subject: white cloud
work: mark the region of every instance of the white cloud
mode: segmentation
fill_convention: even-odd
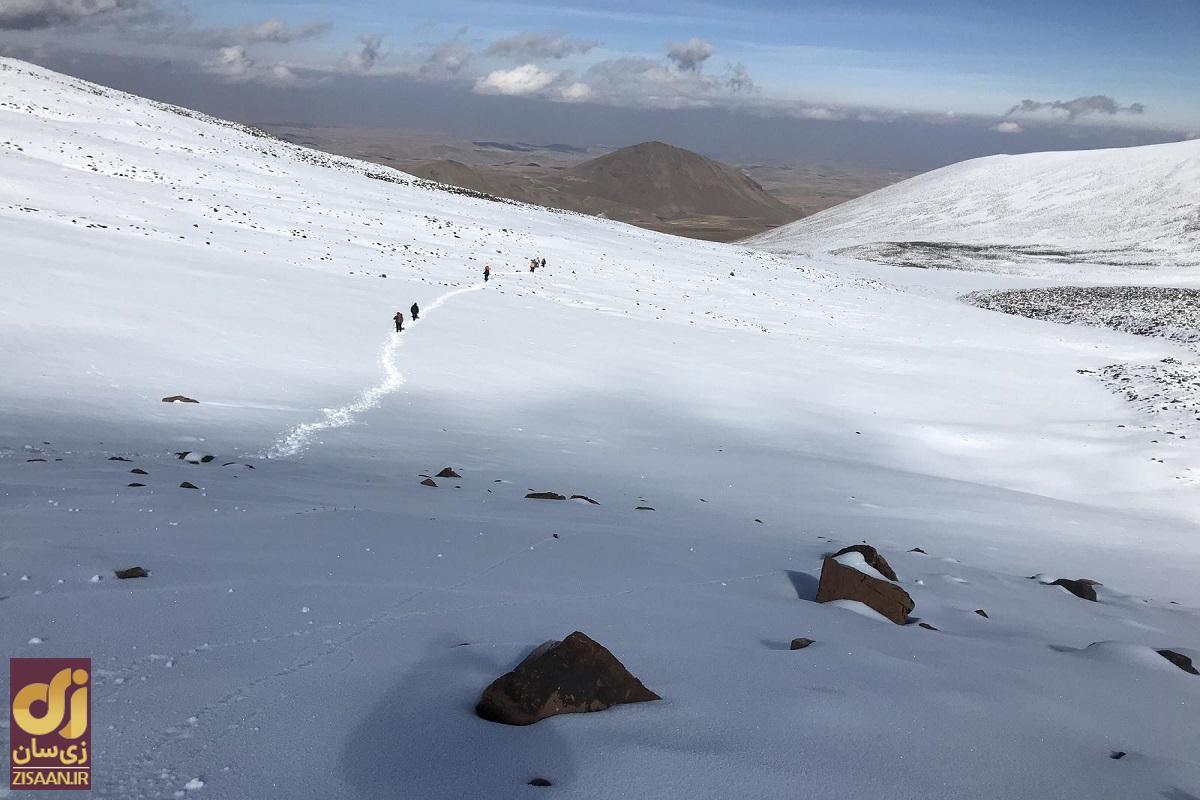
[[[1004,121],[993,126],[992,130],[1002,133],[1011,133],[1009,134],[1021,133],[1024,131],[1023,127],[1018,123],[1010,121]]]
[[[681,71],[689,71],[694,72],[699,71],[703,63],[716,52],[712,44],[696,37],[683,42],[668,43],[667,56],[677,67]]]
[[[33,30],[87,22],[107,24],[121,20],[127,20],[156,15],[159,11],[155,0],[1,0],[0,5],[0,29]]]
[[[497,70],[478,80],[474,88],[477,93],[517,96],[534,94],[541,91],[553,83],[558,76],[558,73],[543,69],[533,64],[526,64],[509,70]]]
[[[360,74],[370,72],[381,57],[383,37],[379,34],[362,34],[357,37],[359,49],[346,55],[342,60],[343,71]]]
[[[593,90],[588,84],[581,82],[575,82],[563,87],[560,91],[560,95],[562,99],[571,102],[582,102],[591,98],[593,94]]]
[[[243,46],[235,45],[219,49],[214,56],[202,65],[205,72],[231,83],[253,82],[279,86],[290,86],[300,82],[299,76],[289,67],[283,63],[261,64],[248,54]]]
[[[518,59],[561,59],[573,54],[585,54],[597,46],[599,42],[589,39],[574,39],[563,34],[551,33],[523,33],[496,40],[486,49],[488,55]]]

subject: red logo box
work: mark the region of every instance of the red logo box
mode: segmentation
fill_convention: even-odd
[[[10,789],[15,790],[91,790],[91,736],[90,659],[52,659],[10,658]]]

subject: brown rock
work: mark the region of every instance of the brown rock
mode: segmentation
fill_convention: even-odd
[[[915,603],[905,590],[897,584],[870,576],[852,567],[842,565],[831,556],[824,560],[815,601],[821,603],[843,599],[861,602],[897,624],[904,625],[907,615],[915,608]]]
[[[450,467],[446,467],[437,473],[435,477],[442,478],[461,478],[461,475],[459,474]]]
[[[806,648],[813,644],[813,640],[806,638],[797,638],[790,641],[789,650],[797,650]]]
[[[175,395],[162,398],[162,402],[167,403],[197,403],[200,401],[181,395]]]
[[[420,485],[437,488],[438,484],[430,478],[426,478],[420,481]]]
[[[1094,588],[1095,582],[1085,579],[1076,580],[1060,578],[1052,582],[1050,585],[1061,586],[1074,595],[1082,599],[1097,602],[1097,595]]]
[[[834,554],[835,557],[851,552],[859,552],[870,566],[892,581],[898,580],[897,575],[883,556],[873,546],[860,544],[846,547]]]
[[[648,689],[605,648],[577,630],[563,640],[538,647],[514,670],[498,678],[485,689],[476,707],[476,714],[486,720],[513,725],[528,725],[557,714],[601,711],[615,705],[662,699]]]
[[[119,579],[146,578],[150,575],[147,570],[140,566],[136,566],[128,568],[114,571],[115,576]]]
[[[526,499],[557,500],[564,500],[567,498],[563,495],[552,491],[547,491],[545,492],[531,492],[526,495]]]
[[[1156,651],[1162,656],[1180,669],[1193,675],[1200,675],[1200,671],[1194,666],[1191,658],[1175,651],[1167,649],[1161,649]]]

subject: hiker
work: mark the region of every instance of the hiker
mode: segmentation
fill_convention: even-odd
[[[410,308],[411,315],[413,322],[417,321],[419,318],[419,306],[415,301]]]
[[[535,271],[539,263],[538,258],[534,258],[530,260],[530,273],[535,272]]]
[[[540,261],[540,267],[544,269],[546,266],[546,260],[543,256]]]
[[[490,265],[485,265],[484,273],[483,274],[485,284],[489,280],[491,272]]]
[[[403,324],[404,318],[402,312],[397,311],[393,318],[395,323],[395,332],[403,332]]]

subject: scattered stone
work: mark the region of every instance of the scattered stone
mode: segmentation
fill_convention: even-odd
[[[934,631],[938,631],[939,629],[932,625],[928,623],[924,622],[918,622],[918,627],[925,629]]]
[[[127,462],[131,461],[131,459],[118,456],[112,456],[106,460],[112,461],[116,461]]]
[[[201,488],[197,486],[188,481],[183,481],[179,486],[179,488],[192,489],[198,489]]]
[[[1167,649],[1157,650],[1158,654],[1162,656],[1180,669],[1192,675],[1200,675],[1200,671],[1194,666],[1191,658],[1175,651]]]
[[[145,484],[137,482],[132,482],[126,485],[130,488],[140,487],[144,487],[146,485]]]
[[[656,510],[652,507],[648,506],[638,506],[634,509],[636,510],[649,511],[654,511]]]
[[[437,488],[438,485],[432,478],[426,478],[420,481],[420,485]]]
[[[199,401],[192,398],[181,395],[175,395],[162,398],[162,402],[167,403],[198,403]]]
[[[32,458],[26,459],[27,463],[34,462],[47,462],[47,458],[36,457],[38,458]]]
[[[834,558],[850,552],[860,553],[866,559],[867,564],[887,578],[892,581],[898,580],[897,575],[883,556],[873,546],[861,544],[846,547],[833,554]]]
[[[761,524],[763,524],[763,521],[760,519],[756,518],[755,517],[754,522]]]
[[[463,477],[450,467],[447,466],[437,473],[435,477],[442,478],[459,478]]]
[[[789,650],[798,650],[806,648],[815,643],[813,642],[815,641],[807,638],[796,638],[790,641]]]
[[[205,455],[200,458],[200,463],[209,463],[215,460],[215,456],[211,455]]]
[[[1114,760],[1119,760],[1128,754],[1124,751],[1112,751],[1110,754],[1110,758]]]
[[[567,498],[563,495],[552,491],[547,491],[545,492],[531,492],[526,494],[526,499],[557,500],[564,500]]]
[[[528,785],[538,787],[550,787],[553,785],[551,781],[542,777],[535,777],[528,782]]]
[[[898,625],[904,625],[908,614],[915,608],[915,603],[906,591],[898,585],[866,574],[855,568],[841,564],[832,557],[825,557],[818,585],[816,602],[822,603],[841,599],[861,602]]]
[[[1061,586],[1074,595],[1082,599],[1094,602],[1097,602],[1097,595],[1094,588],[1095,582],[1085,579],[1072,580],[1072,579],[1059,578],[1048,585]]]
[[[485,720],[513,725],[528,725],[557,714],[594,712],[622,704],[658,700],[662,698],[647,688],[621,664],[610,651],[577,630],[561,641],[548,643],[535,649],[512,671],[501,676],[485,689],[476,707],[476,713]]]
[[[984,609],[977,609],[973,612],[980,616],[986,618],[990,617]]]
[[[598,501],[597,501],[590,497],[580,494],[573,494],[570,499],[575,500],[581,500],[585,501],[590,504],[599,505]]]
[[[149,572],[141,566],[134,566],[129,568],[117,570],[114,573],[117,578],[120,579],[145,578],[149,576]]]
[[[130,470],[131,474],[143,475],[147,475],[148,472],[140,468],[135,468]]]
[[[918,547],[915,547],[907,551],[911,553],[928,554],[922,548]]]

